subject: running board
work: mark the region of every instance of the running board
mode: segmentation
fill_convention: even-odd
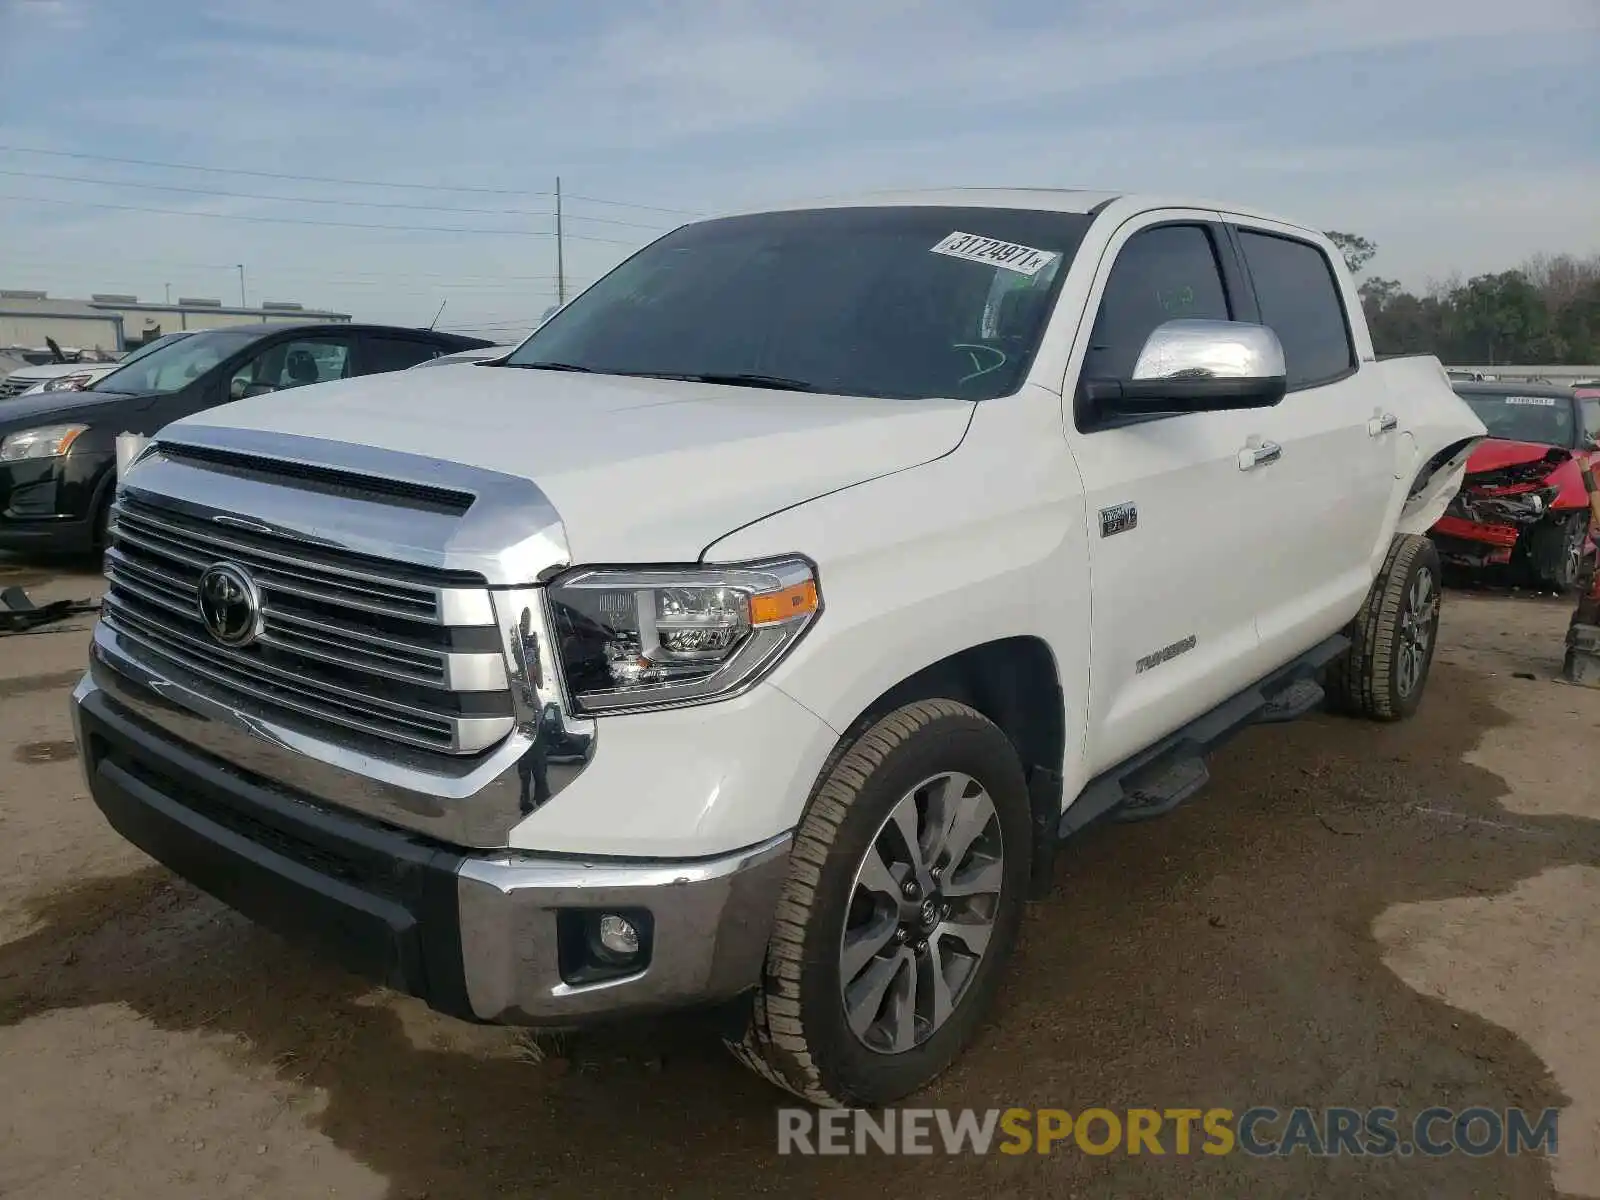
[[[1205,757],[1251,724],[1284,722],[1303,716],[1321,703],[1324,693],[1316,678],[1320,671],[1350,647],[1349,637],[1339,633],[1162,740],[1093,779],[1063,812],[1056,834],[1064,841],[1107,815],[1118,821],[1144,820],[1164,815],[1194,796],[1209,779]]]

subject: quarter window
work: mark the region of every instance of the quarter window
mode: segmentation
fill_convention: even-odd
[[[1249,230],[1240,230],[1240,244],[1260,308],[1261,322],[1275,331],[1284,349],[1288,389],[1296,390],[1328,383],[1349,373],[1356,364],[1344,307],[1333,270],[1322,250],[1308,243]]]
[[[1230,311],[1210,233],[1200,225],[1169,225],[1150,228],[1134,234],[1118,254],[1107,281],[1082,372],[1085,378],[1130,380],[1137,358],[1150,334],[1164,322],[1180,319],[1230,320]]]

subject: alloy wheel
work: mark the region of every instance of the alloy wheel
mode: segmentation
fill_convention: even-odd
[[[1407,593],[1405,605],[1401,618],[1397,652],[1398,656],[1397,686],[1401,697],[1409,697],[1418,685],[1425,669],[1439,616],[1441,596],[1433,572],[1425,567],[1418,571]]]
[[[953,772],[932,776],[905,793],[891,809],[865,853],[855,875],[839,955],[841,995],[848,1025],[861,1044],[880,1053],[899,1054],[922,1044],[947,1022],[972,982],[988,948],[1000,902],[1004,875],[1004,841],[994,801],[981,783],[967,775]]]

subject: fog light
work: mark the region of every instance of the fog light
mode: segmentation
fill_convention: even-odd
[[[605,914],[600,918],[598,935],[601,948],[618,960],[625,961],[637,955],[640,948],[639,933],[633,924],[623,917],[613,914]]]

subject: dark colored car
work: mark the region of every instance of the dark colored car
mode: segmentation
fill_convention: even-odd
[[[81,391],[43,393],[0,404],[0,549],[79,553],[103,545],[105,523],[114,486],[116,437],[124,432],[149,436],[176,419],[238,399],[285,388],[407,368],[440,355],[494,345],[482,339],[418,329],[347,324],[275,324],[231,327],[193,333],[132,361]]]
[[[1462,488],[1430,533],[1444,560],[1466,568],[1509,564],[1537,586],[1564,591],[1576,582],[1586,554],[1592,553],[1589,500],[1580,475],[1585,462],[1600,467],[1600,397],[1550,385],[1480,382],[1455,384],[1455,389],[1485,423],[1488,434],[1469,457]]]

